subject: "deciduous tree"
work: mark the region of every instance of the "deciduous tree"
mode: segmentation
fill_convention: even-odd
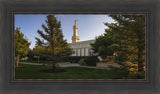
[[[16,67],[18,67],[19,59],[20,56],[24,56],[27,55],[28,51],[29,53],[30,48],[29,47],[31,43],[29,42],[28,41],[28,40],[24,35],[21,31],[20,33],[20,28],[16,28],[15,31],[15,51],[16,61],[17,59],[16,63]]]

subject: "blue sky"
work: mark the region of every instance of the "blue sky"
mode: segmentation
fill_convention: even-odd
[[[73,34],[73,30],[74,20],[78,20],[77,22],[78,30],[78,34],[80,38],[80,41],[90,40],[95,39],[95,37],[100,35],[104,33],[104,32],[107,27],[107,26],[104,25],[105,22],[112,23],[115,21],[112,19],[107,15],[91,15],[87,14],[83,15],[69,15],[63,14],[65,15],[59,14],[55,15],[58,20],[61,21],[61,28],[63,32],[64,38],[65,40],[66,38],[67,42],[71,43],[71,38]],[[26,14],[24,15],[20,14],[16,14],[15,17],[15,28],[18,27],[19,27],[22,29],[19,31],[23,32],[23,33],[31,43],[30,48],[32,49],[35,45],[35,37],[40,37],[37,32],[38,29],[43,31],[42,26],[41,28],[42,23],[45,24],[46,16],[48,15],[32,14]]]

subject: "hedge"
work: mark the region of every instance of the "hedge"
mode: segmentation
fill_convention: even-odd
[[[68,61],[70,61],[72,63],[78,63],[81,59],[85,59],[83,60],[85,61],[87,66],[96,66],[96,63],[100,61],[98,60],[97,56],[70,56],[69,58],[68,56]]]

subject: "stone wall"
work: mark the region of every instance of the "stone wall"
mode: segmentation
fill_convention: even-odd
[[[104,68],[102,67],[109,68],[111,65],[111,67],[115,67],[119,68],[121,66],[119,64],[115,63],[107,63],[99,62],[101,63],[96,63],[96,67],[100,67]]]
[[[59,66],[71,64],[70,62],[60,62],[55,64],[57,65],[55,66]]]

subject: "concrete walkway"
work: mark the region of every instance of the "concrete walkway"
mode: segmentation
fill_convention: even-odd
[[[79,67],[81,65],[77,63],[72,63],[70,64],[64,65],[60,65],[60,67]]]
[[[99,69],[110,69],[108,68],[104,68],[91,66],[80,66],[80,64],[76,63],[70,63],[72,64],[62,65],[58,67],[79,67],[86,68]],[[42,64],[33,63],[23,62],[19,62],[19,64],[23,64],[36,65],[44,65]]]
[[[44,65],[42,64],[36,63],[32,63],[24,62],[19,62],[19,64],[24,64],[35,65]]]
[[[80,64],[76,63],[70,63],[72,64],[62,65],[58,67],[77,67],[88,68],[101,69],[110,69],[108,68],[103,68],[91,66],[80,66]]]
[[[86,68],[99,69],[109,69],[111,68],[104,67],[100,67],[88,66],[78,66],[81,67]]]

